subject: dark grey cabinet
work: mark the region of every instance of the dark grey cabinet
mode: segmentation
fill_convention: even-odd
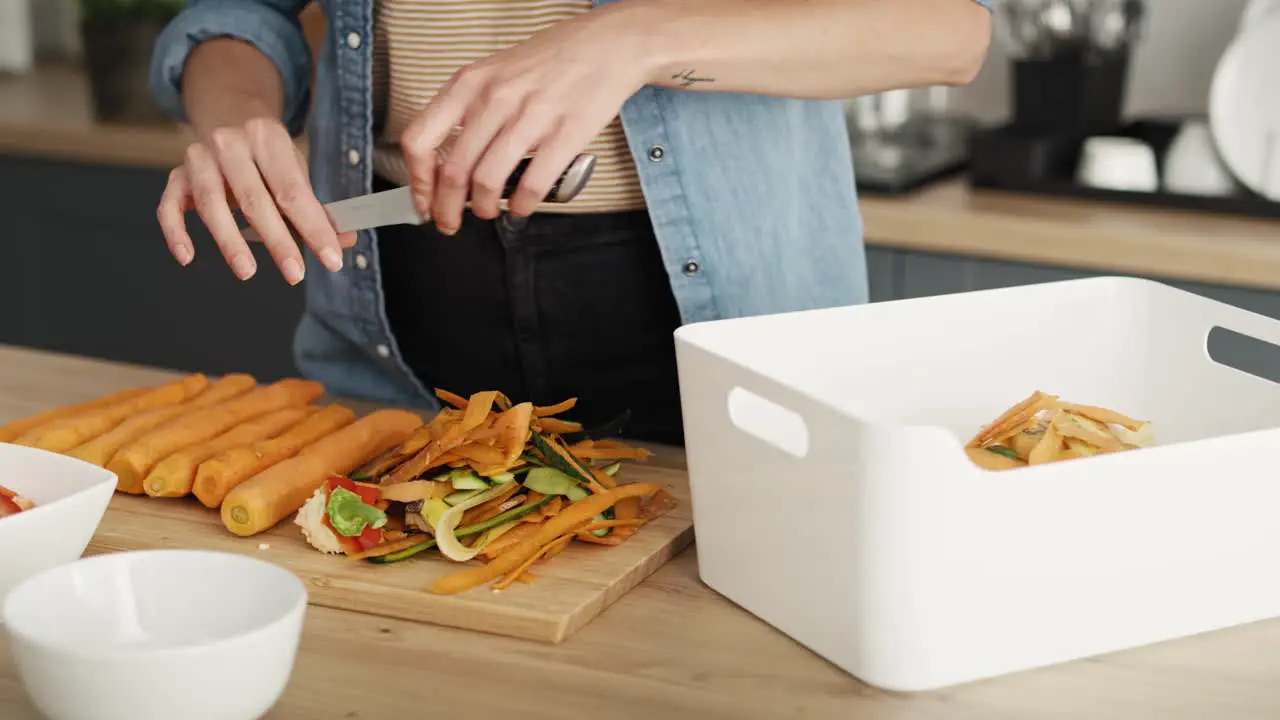
[[[894,260],[880,259],[880,264],[896,264],[900,269],[896,298],[910,298],[1094,277],[1100,273],[1076,269],[1019,264],[956,256],[900,252]],[[1280,347],[1230,333],[1215,333],[1209,338],[1208,351],[1216,361],[1280,383]],[[1167,284],[1260,314],[1280,320],[1280,293],[1175,281],[1154,277]],[[882,253],[891,251],[876,249]]]
[[[201,222],[190,223],[197,258],[189,268],[180,268],[168,253],[154,213],[167,176],[165,171],[80,165],[0,156],[0,342],[137,363],[212,373],[247,371],[265,381],[296,373],[291,350],[293,330],[303,307],[302,289],[285,284],[261,246],[255,248],[261,270],[250,282],[240,282],[230,273]]]
[[[877,248],[867,248],[867,260],[869,291],[870,301],[875,302],[895,299],[900,296],[900,277],[902,260],[901,253]]]

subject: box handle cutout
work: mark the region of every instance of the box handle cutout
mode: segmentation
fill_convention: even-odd
[[[1206,352],[1212,362],[1276,383],[1280,383],[1280,346],[1221,326],[1212,326],[1209,331],[1206,340]]]
[[[799,414],[740,387],[734,387],[728,394],[728,413],[731,421],[739,430],[797,458],[805,458],[809,448],[809,436],[805,422]]]

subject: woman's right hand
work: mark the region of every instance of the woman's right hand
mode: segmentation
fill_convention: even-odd
[[[194,259],[194,246],[186,227],[185,212],[194,208],[211,233],[229,267],[243,281],[256,273],[257,263],[231,212],[237,206],[253,229],[257,231],[287,282],[292,285],[301,281],[305,271],[300,249],[285,222],[286,217],[302,240],[331,272],[342,268],[342,248],[354,245],[355,233],[337,234],[315,194],[307,174],[305,160],[284,126],[276,119],[254,118],[239,126],[220,127],[187,148],[183,165],[172,171],[156,212],[171,254],[184,267]]]

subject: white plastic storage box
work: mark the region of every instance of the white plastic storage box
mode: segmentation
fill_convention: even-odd
[[[1205,340],[1215,325],[1280,345],[1280,322],[1147,280],[1099,278],[842,308],[695,324],[679,329],[676,341],[701,579],[712,588],[868,684],[895,691],[927,690],[1278,616],[1280,614],[1280,386],[1210,360]],[[1152,423],[1155,447],[997,472],[978,469],[962,447],[980,428],[1037,389],[1075,403],[1103,406]]]

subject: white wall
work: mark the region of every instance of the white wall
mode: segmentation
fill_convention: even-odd
[[[1248,0],[1147,0],[1147,27],[1131,65],[1126,111],[1130,114],[1202,114],[1206,112],[1206,99],[1215,63],[1234,34],[1240,14]],[[1009,103],[1007,56],[996,38],[982,73],[974,83],[955,92],[955,108],[989,122],[1007,118]]]

